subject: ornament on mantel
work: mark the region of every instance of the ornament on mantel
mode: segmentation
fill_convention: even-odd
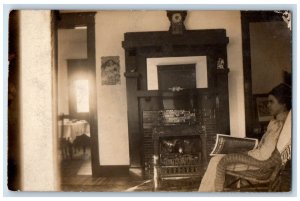
[[[218,57],[217,65],[217,69],[224,69],[224,62],[225,64],[224,59],[220,58],[219,58]]]

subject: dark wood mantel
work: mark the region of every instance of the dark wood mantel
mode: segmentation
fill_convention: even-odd
[[[228,75],[229,71],[227,63],[227,46],[229,39],[226,35],[226,29],[208,29],[204,30],[186,30],[183,34],[177,35],[173,35],[167,31],[141,32],[133,32],[125,33],[122,45],[125,50],[125,60],[126,70],[124,74],[126,78],[127,104],[128,125],[130,154],[130,163],[132,167],[143,167],[143,137],[142,114],[144,110],[162,110],[163,108],[161,103],[163,98],[189,97],[197,102],[205,95],[211,95],[216,97],[213,104],[218,104],[218,115],[216,116],[217,128],[211,129],[210,133],[220,132],[229,134],[229,113],[228,90]],[[147,58],[174,57],[184,57],[186,56],[206,56],[207,60],[207,72],[208,88],[204,89],[186,89],[178,92],[155,90],[147,90]],[[219,58],[224,59],[224,69],[217,69],[217,63]]]
[[[145,47],[161,46],[170,45],[174,46],[175,45],[189,46],[218,45],[227,45],[229,41],[228,37],[223,36],[227,34],[225,29],[208,29],[206,30],[191,30],[187,31],[182,35],[173,35],[169,32],[162,31],[152,32],[132,32],[124,34],[123,48],[127,49]]]

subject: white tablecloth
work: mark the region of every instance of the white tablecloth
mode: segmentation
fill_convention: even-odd
[[[63,135],[62,132],[62,122],[59,122],[59,137],[65,138],[66,139],[73,143],[77,136],[81,136],[79,135],[85,134],[90,137],[90,127],[89,123],[83,120],[81,121],[71,122],[73,121],[64,122],[63,129]]]

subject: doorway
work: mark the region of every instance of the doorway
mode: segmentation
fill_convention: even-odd
[[[261,138],[267,127],[268,122],[272,117],[267,115],[268,110],[263,111],[267,95],[272,88],[281,83],[285,83],[291,86],[292,60],[292,43],[291,32],[283,18],[283,12],[279,11],[241,11],[242,29],[243,51],[244,81],[245,104],[246,136],[248,137]]]
[[[57,88],[59,122],[58,127],[60,149],[58,153],[61,166],[61,185],[64,185],[80,175],[93,176],[97,175],[97,169],[99,163],[98,133],[96,95],[95,91],[96,87],[95,46],[95,37],[94,12],[86,12],[82,13],[78,12],[60,11],[56,13],[56,34],[57,42],[56,46],[57,56],[57,69],[58,90]]]

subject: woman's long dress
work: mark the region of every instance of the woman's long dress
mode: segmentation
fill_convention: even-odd
[[[263,161],[269,159],[274,151],[282,128],[285,120],[287,116],[287,111],[276,116],[276,119],[271,120],[268,125],[266,133],[263,136],[257,148],[248,152],[248,155],[258,160]],[[210,161],[206,171],[203,177],[198,192],[214,192],[223,190],[223,180],[221,182],[220,180],[217,175],[217,168],[220,162],[226,156],[225,154],[221,155],[221,154],[213,157]],[[226,166],[226,170],[240,171],[251,170],[257,169],[257,167],[237,163]],[[220,182],[222,183],[220,187]]]

